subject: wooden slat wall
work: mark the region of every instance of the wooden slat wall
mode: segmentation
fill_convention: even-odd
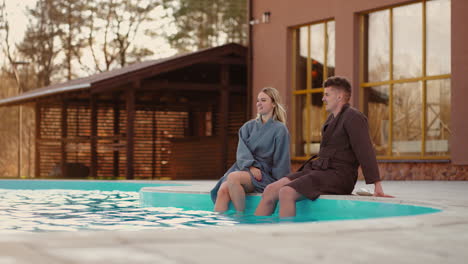
[[[225,165],[222,169],[218,164],[220,164],[221,153],[219,148],[220,140],[217,136],[207,137],[191,137],[180,139],[175,139],[171,140],[172,144],[171,148],[170,163],[170,174],[172,179],[216,179],[221,177],[227,169],[231,167],[236,160],[236,153],[238,141],[238,130],[245,121],[245,113],[241,112],[230,112],[228,122],[228,143],[227,160]],[[217,131],[217,127],[215,124],[215,131]]]
[[[169,166],[169,155],[171,151],[171,139],[178,138],[183,138],[188,127],[188,112],[160,111],[153,109],[144,108],[146,109],[137,109],[136,113],[135,130],[135,178],[144,179],[155,179],[163,177],[170,177]]]
[[[217,137],[192,137],[194,138],[172,139],[172,151],[170,159],[170,174],[172,179],[209,179],[221,177],[224,170],[224,168],[219,168],[221,154],[219,146],[221,140]]]
[[[120,133],[114,136],[114,106],[109,104],[109,105],[98,104],[97,119],[98,120],[97,133],[98,138],[97,143],[98,166],[97,171],[97,176],[101,178],[113,178],[121,176],[125,176],[126,152],[126,139],[124,135],[126,124],[126,111],[121,109],[125,107],[122,105],[119,106],[119,129]],[[119,168],[118,175],[114,175],[114,152],[118,151],[119,161]]]
[[[187,178],[194,179],[219,178],[223,172],[234,163],[237,146],[237,131],[245,121],[245,113],[230,107],[228,122],[228,143],[227,160],[224,168],[220,168],[219,153],[219,128],[217,121],[220,114],[207,109],[218,109],[214,106],[206,107],[200,112],[194,113],[184,107],[163,108],[146,104],[141,106],[137,104],[135,115],[135,134],[134,173],[135,179]],[[118,106],[108,103],[97,102],[97,177],[103,179],[109,179],[126,176],[126,129],[127,115],[123,104]],[[91,164],[91,112],[89,103],[67,103],[67,135],[65,139],[66,163],[80,163],[90,168]],[[40,177],[47,177],[51,171],[56,165],[61,163],[61,128],[62,104],[55,105],[45,104],[41,106],[40,138],[38,142],[40,162]],[[190,116],[198,117],[196,122],[205,122],[202,124],[193,124],[196,128],[190,127]],[[118,156],[118,174],[114,174],[114,159]],[[119,128],[116,135],[114,126],[116,115],[119,120]],[[115,108],[120,112],[117,116],[114,112]],[[199,133],[195,138],[191,133]]]
[[[90,133],[91,129],[89,120],[91,114],[89,106],[81,104],[68,104],[67,113],[67,136],[66,143],[67,158],[66,163],[80,163],[86,166],[90,167]]]
[[[41,110],[41,130],[39,134],[40,135],[40,139],[37,145],[41,154],[40,157],[40,166],[39,175],[42,177],[46,177],[49,173],[55,166],[61,162],[61,151],[60,153],[61,145],[60,141],[61,135],[61,128],[60,124],[61,116],[61,105],[52,105],[49,107]]]

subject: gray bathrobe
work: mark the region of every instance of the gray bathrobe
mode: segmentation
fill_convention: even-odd
[[[291,166],[289,149],[290,143],[288,128],[282,123],[271,118],[264,124],[258,119],[254,119],[247,122],[239,129],[239,139],[236,157],[236,161],[218,182],[211,192],[212,201],[216,202],[217,193],[221,185],[226,179],[229,173],[237,171],[248,171],[251,175],[251,180],[255,188],[255,192],[262,192],[267,185],[289,174]],[[262,173],[262,177],[261,181],[257,181],[250,172],[249,167],[252,166],[260,169]]]

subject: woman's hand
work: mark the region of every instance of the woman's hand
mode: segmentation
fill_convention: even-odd
[[[262,177],[262,175],[261,170],[255,167],[251,166],[249,169],[252,174],[257,181],[261,181]]]

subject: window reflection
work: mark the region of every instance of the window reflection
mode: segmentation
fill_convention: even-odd
[[[328,47],[327,54],[327,67],[328,65],[327,72],[327,77],[334,76],[335,74],[335,21],[331,21],[327,23],[327,49]]]
[[[421,147],[422,131],[421,127],[422,121],[421,111],[422,107],[421,101],[422,95],[422,87],[421,82],[415,82],[411,83],[395,84],[393,88],[393,155],[397,156],[408,155],[419,155],[422,149]]]
[[[422,75],[422,3],[417,3],[415,4],[398,7],[393,9],[393,60],[393,80],[418,77]]]
[[[304,146],[309,148],[308,154],[317,154],[319,150],[321,138],[321,128],[325,120],[325,114],[323,106],[323,100],[322,102],[323,93],[313,93],[310,95],[309,108],[309,116],[310,120],[306,123],[306,121],[303,117],[303,123],[305,124],[309,124],[310,141]],[[305,139],[307,134],[307,129],[305,126],[302,132]],[[304,116],[307,110],[306,108],[303,108]]]
[[[427,81],[426,125],[426,153],[436,155],[447,155],[449,152],[449,143],[451,131],[450,130],[450,80],[443,80]]]
[[[366,103],[365,111],[364,111],[368,118],[369,128],[370,135],[377,155],[383,155],[387,154],[389,137],[389,90],[388,86],[379,86],[377,87],[370,87],[366,89],[364,95],[364,99]]]
[[[324,67],[323,67],[325,59],[325,38],[324,31],[325,27],[323,22],[322,24],[311,25],[311,42],[310,47],[311,51],[312,79],[312,88],[318,88],[322,87],[323,79],[323,71]]]
[[[451,35],[450,19],[451,21],[450,8],[450,0],[440,0],[438,1],[429,1],[426,3],[427,35],[427,75],[434,75],[449,74],[451,71],[450,59],[451,53],[451,47],[450,43]]]
[[[297,33],[296,61],[295,70],[296,77],[295,90],[302,90],[307,88],[307,64],[308,44],[307,46],[308,40],[308,31],[309,31],[308,27],[302,27],[296,31]]]
[[[306,129],[306,125],[308,122],[308,118],[306,110],[306,95],[302,94],[294,96],[295,104],[295,114],[293,117],[294,127],[294,131],[300,132],[302,133],[295,133],[294,142],[292,142],[292,156],[305,156],[305,145],[307,137],[306,133],[302,132]]]
[[[368,19],[368,74],[368,81],[371,82],[384,81],[389,80],[389,14],[389,10],[385,10],[369,14]]]

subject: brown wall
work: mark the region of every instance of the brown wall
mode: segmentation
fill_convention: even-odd
[[[468,115],[468,106],[467,102],[468,96],[468,80],[467,76],[468,70],[468,31],[467,27],[468,21],[468,1],[464,0],[452,0],[452,29],[451,36],[452,40],[451,44],[452,54],[451,58],[452,80],[452,99],[451,126],[453,131],[451,145],[451,155],[453,164],[468,164],[468,122],[466,118]]]
[[[252,94],[255,98],[260,89],[266,86],[273,86],[279,90],[286,103],[287,108],[290,108],[292,98],[291,94],[290,75],[291,65],[290,58],[291,48],[289,27],[316,22],[334,17],[336,24],[336,75],[345,76],[350,80],[353,86],[352,106],[359,107],[359,66],[359,13],[365,11],[418,1],[398,0],[303,0],[288,1],[278,0],[252,0],[252,16],[257,19],[261,18],[263,12],[271,11],[271,21],[267,24],[257,24],[253,26],[252,40],[253,58],[253,90]],[[468,98],[467,79],[463,77],[468,71],[468,44],[468,33],[466,29],[468,9],[468,0],[451,0],[452,4],[452,104],[451,123],[453,132],[450,145],[452,163],[458,165],[468,165],[468,138],[468,122],[463,118],[468,115],[468,106],[465,102],[465,98]],[[256,112],[254,100],[252,100],[252,113]],[[291,116],[287,119],[291,121]]]

